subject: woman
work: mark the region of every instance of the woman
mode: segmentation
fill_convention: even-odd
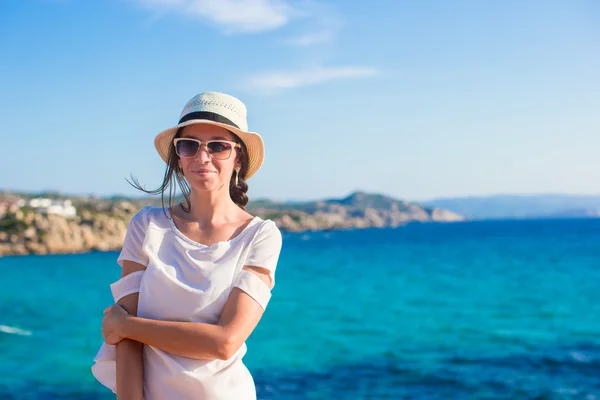
[[[105,310],[101,328],[105,342],[96,357],[92,370],[97,379],[116,393],[119,399],[172,400],[203,399],[207,400],[226,399],[244,400],[256,398],[254,381],[241,360],[246,351],[245,342],[259,321],[270,298],[282,242],[281,233],[273,221],[250,215],[244,208],[248,200],[246,180],[255,174],[262,164],[264,151],[262,137],[247,130],[245,105],[235,97],[215,92],[196,95],[185,106],[178,125],[157,135],[154,142],[160,156],[168,164],[163,183],[156,191],[146,191],[134,179],[134,186],[148,193],[162,193],[163,207],[145,207],[134,216],[130,222],[122,250],[117,261],[122,268],[122,278],[110,286],[116,303]],[[174,207],[175,181],[179,184],[185,199]],[[164,192],[169,188],[169,207],[164,207]]]

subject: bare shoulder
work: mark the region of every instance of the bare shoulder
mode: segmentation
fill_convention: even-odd
[[[124,277],[130,274],[138,271],[142,271],[146,269],[146,268],[147,267],[142,264],[129,260],[123,260],[122,273],[121,277]]]
[[[228,225],[231,227],[238,229],[242,229],[244,228],[252,222],[256,217],[253,215],[244,210],[240,210],[240,212],[234,216],[232,214],[231,219],[231,220]]]
[[[246,265],[243,268],[243,269],[255,274],[260,279],[271,289],[273,289],[274,284],[269,270],[263,267]]]
[[[255,219],[257,217],[253,215],[248,213],[249,212],[244,212],[241,219],[246,223],[248,223]]]

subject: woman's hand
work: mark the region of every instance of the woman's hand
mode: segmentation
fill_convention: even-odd
[[[126,318],[130,315],[128,313],[122,306],[115,304],[104,309],[104,315],[102,322],[102,330],[104,341],[108,344],[115,345],[125,338],[122,334],[122,328]]]

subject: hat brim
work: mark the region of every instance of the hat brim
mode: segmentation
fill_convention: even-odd
[[[220,126],[237,135],[245,144],[248,154],[248,167],[244,179],[247,180],[251,177],[258,171],[262,164],[264,159],[264,144],[261,136],[257,133],[244,131],[227,124],[210,120],[196,119],[183,122],[174,127],[165,130],[161,132],[155,137],[154,142],[155,147],[164,162],[168,164],[168,156],[170,146],[178,129],[189,125],[198,124],[202,124]]]

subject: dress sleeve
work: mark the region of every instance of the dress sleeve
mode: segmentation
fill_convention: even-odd
[[[272,220],[267,220],[259,229],[259,231],[250,245],[250,249],[245,264],[247,266],[253,266],[265,268],[269,271],[273,286],[275,283],[275,272],[282,246],[282,235],[276,224]]]
[[[124,260],[130,260],[146,266],[148,265],[149,259],[143,250],[145,235],[148,224],[148,207],[144,207],[139,212],[134,215],[129,223],[128,227],[121,252],[117,260],[117,262],[122,268]]]

